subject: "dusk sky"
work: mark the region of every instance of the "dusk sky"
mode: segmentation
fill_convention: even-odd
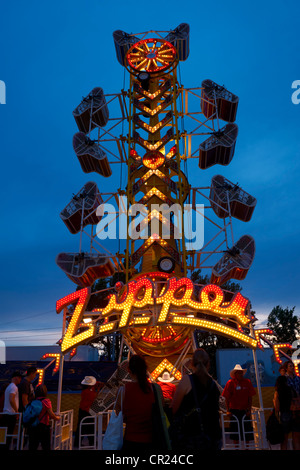
[[[106,94],[117,93],[128,88],[128,75],[117,61],[112,34],[117,28],[132,34],[150,30],[168,31],[184,22],[190,24],[190,54],[188,60],[180,63],[181,82],[186,87],[200,87],[203,79],[212,79],[240,97],[236,123],[239,131],[234,158],[228,167],[217,165],[207,170],[189,171],[189,181],[192,186],[209,186],[212,176],[221,174],[257,198],[257,205],[250,223],[234,221],[235,240],[247,233],[256,240],[256,256],[246,279],[241,282],[243,295],[250,299],[260,324],[264,323],[273,306],[296,307],[295,314],[300,315],[299,257],[300,105],[292,103],[292,83],[300,78],[299,22],[300,8],[298,1],[226,1],[204,2],[198,1],[148,2],[122,1],[104,2],[99,0],[80,1],[25,2],[19,0],[2,4],[0,24],[0,79],[6,83],[6,104],[0,104],[0,150],[2,166],[1,292],[0,337],[7,345],[24,345],[55,344],[60,337],[63,317],[55,312],[55,302],[77,288],[55,264],[57,253],[78,251],[79,235],[71,235],[58,214],[87,181],[96,181],[101,192],[116,191],[120,186],[119,168],[114,164],[112,178],[104,178],[94,173],[84,174],[72,146],[73,135],[78,131],[72,112],[82,99],[96,86],[101,86]]]

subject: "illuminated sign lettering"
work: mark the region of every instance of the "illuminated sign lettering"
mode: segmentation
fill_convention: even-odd
[[[88,339],[91,339],[95,334],[95,325],[88,323],[81,324],[82,319],[90,296],[90,288],[84,288],[69,295],[57,301],[56,308],[57,313],[61,312],[63,308],[77,301],[75,309],[73,313],[66,332],[62,340],[61,347],[62,352],[66,352],[78,345],[84,342]],[[79,328],[84,328],[84,331],[77,333]]]
[[[83,317],[87,303],[90,297],[90,289],[85,288],[67,296],[57,302],[57,310],[58,314],[67,305],[76,303],[76,307],[68,324],[68,328],[62,339],[61,348],[64,353],[72,349],[78,345],[96,336],[100,336],[119,330],[124,330],[132,328],[149,326],[153,327],[165,324],[176,326],[181,325],[209,330],[237,339],[253,348],[257,346],[258,340],[249,336],[238,329],[225,323],[215,322],[197,317],[197,313],[201,313],[218,316],[223,320],[231,320],[244,327],[251,321],[245,312],[249,301],[238,292],[230,302],[224,302],[224,294],[221,288],[215,285],[207,285],[200,291],[198,300],[193,299],[194,286],[191,280],[187,278],[178,279],[174,277],[167,280],[158,296],[154,284],[156,272],[152,277],[142,277],[127,284],[126,289],[121,295],[117,294],[111,295],[105,308],[94,309],[92,313],[100,313],[94,322],[82,323]],[[156,316],[151,315],[154,307],[157,311]],[[182,308],[187,310],[182,315]]]

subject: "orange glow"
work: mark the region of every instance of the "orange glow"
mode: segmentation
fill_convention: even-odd
[[[110,295],[108,305],[104,308],[94,309],[93,313],[99,312],[99,316],[93,323],[83,324],[81,322],[90,294],[89,288],[82,289],[62,299],[57,302],[57,312],[61,311],[64,307],[77,301],[75,309],[61,344],[62,352],[73,350],[76,346],[97,335],[99,336],[119,330],[135,327],[151,326],[152,329],[158,326],[166,325],[170,327],[178,325],[214,331],[242,342],[253,348],[257,346],[259,342],[258,335],[254,338],[245,334],[243,330],[197,317],[197,312],[234,320],[240,325],[244,326],[248,324],[250,320],[246,314],[248,304],[248,300],[238,293],[233,297],[232,302],[224,302],[224,294],[221,288],[215,285],[208,285],[202,288],[199,294],[199,300],[192,299],[194,286],[191,280],[187,278],[178,279],[167,274],[155,272],[143,275],[128,283],[122,294],[118,293]],[[154,283],[156,278],[164,278],[168,280],[157,297]],[[178,307],[188,308],[188,315],[176,313]],[[153,309],[158,308],[157,314],[153,316]],[[86,328],[83,332],[77,333],[79,328]],[[96,332],[96,322],[101,322]]]
[[[175,47],[170,43],[165,40],[163,40],[156,38],[148,38],[139,41],[132,46],[128,52],[126,58],[130,67],[137,71],[147,71],[151,73],[162,72],[167,70],[176,58],[177,54]]]
[[[38,378],[38,382],[37,386],[41,385],[42,383],[43,385],[44,380],[45,370],[43,369],[37,369]]]
[[[138,81],[135,82],[133,86],[135,92],[146,97],[148,99],[152,101],[159,98],[167,91],[171,88],[172,84],[171,80],[170,79],[164,80],[163,76],[162,78],[163,82],[162,83],[154,93],[148,92],[150,91],[145,90],[139,85]]]
[[[292,349],[292,345],[288,343],[282,343],[280,344],[274,344],[273,347],[275,358],[278,363],[282,364],[283,361],[282,360],[280,356],[280,349]]]
[[[160,167],[164,163],[165,159],[164,155],[160,152],[158,151],[156,152],[147,152],[144,156],[142,162],[143,160],[143,165],[150,169],[156,169]]]
[[[181,316],[173,315],[171,320],[172,324],[181,325],[187,325],[208,331],[212,331],[223,335],[227,337],[232,338],[252,348],[257,348],[257,341],[253,338],[235,329],[222,324],[198,318],[190,318],[185,316]]]
[[[95,325],[89,323],[81,324],[82,319],[90,296],[90,288],[84,288],[69,295],[57,301],[56,308],[57,313],[60,313],[63,308],[71,304],[73,304],[77,301],[75,309],[68,326],[67,330],[64,335],[62,340],[61,347],[61,351],[65,353],[73,348],[78,345],[93,337],[95,333]],[[80,333],[76,334],[79,328],[85,328],[86,330]]]
[[[192,300],[193,288],[193,284],[191,280],[187,278],[178,279],[172,277],[168,282],[168,287],[164,295],[157,298],[155,303],[163,305],[158,319],[158,323],[165,322],[171,305],[179,307],[187,306],[196,311],[204,311],[225,317],[235,318],[240,324],[244,325],[248,324],[250,320],[245,313],[246,308],[249,300],[245,298],[239,293],[237,293],[229,305],[223,305],[224,294],[221,288],[212,284],[205,286],[200,292],[200,302]]]
[[[295,373],[297,376],[300,376],[299,367],[300,360],[294,360],[293,363],[294,363]]]
[[[42,356],[42,359],[53,358],[55,358],[55,366],[53,370],[53,373],[55,373],[59,370],[60,360],[60,354],[54,353],[47,353]]]
[[[153,134],[157,132],[167,125],[170,120],[172,119],[173,115],[172,111],[169,111],[163,119],[158,123],[153,126],[150,125],[141,120],[137,114],[133,115],[133,120],[139,127],[143,129],[149,133]]]
[[[171,362],[170,362],[165,358],[155,369],[151,374],[151,375],[155,381],[158,377],[166,370],[171,374],[178,380],[181,380],[182,376],[182,375],[179,370],[176,369]]]
[[[196,312],[201,311],[206,313],[213,314],[236,319],[240,324],[245,325],[250,321],[245,312],[249,301],[238,292],[229,304],[223,304],[223,299],[224,295],[220,287],[213,285],[208,285],[203,288],[200,293],[200,302],[192,300],[193,288],[193,284],[191,280],[187,278],[177,279],[174,277],[168,280],[167,286],[163,290],[160,296],[155,297],[152,281],[146,277],[142,277],[137,281],[132,281],[128,283],[126,296],[119,302],[116,294],[112,295],[107,306],[103,309],[96,309],[92,312],[100,312],[102,317],[107,317],[117,311],[122,312],[119,322],[119,328],[127,327],[135,309],[140,309],[148,306],[161,305],[162,307],[157,320],[157,325],[162,324],[167,322],[169,313],[171,313],[171,307],[188,307]],[[138,319],[135,323],[145,324],[149,322],[151,316],[147,316]],[[181,319],[181,323],[190,324],[191,320],[198,320],[197,318],[183,317],[185,320]],[[103,328],[107,332],[108,323]],[[175,319],[177,315],[173,315],[174,322],[178,323]],[[140,301],[138,298],[142,291],[142,297]]]
[[[273,331],[269,329],[257,329],[253,331],[255,332],[254,333],[255,337],[256,338],[258,343],[258,347],[261,349],[263,349],[263,345],[261,344],[260,339],[264,340],[263,339],[263,337],[261,335],[265,334],[270,335],[274,334],[273,333]]]
[[[161,148],[165,146],[171,139],[174,139],[174,132],[173,128],[170,128],[164,136],[158,141],[154,144],[149,143],[149,141],[142,138],[136,131],[133,133],[133,137],[135,142],[149,151],[157,151]]]

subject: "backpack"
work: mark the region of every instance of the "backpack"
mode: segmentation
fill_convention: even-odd
[[[27,405],[23,413],[23,422],[26,427],[32,426],[36,427],[39,423],[39,416],[42,410],[43,405],[41,400],[33,400],[32,402]]]
[[[213,448],[213,443],[210,437],[205,433],[202,420],[201,406],[203,406],[214,383],[212,380],[208,391],[199,403],[195,387],[193,375],[189,375],[192,387],[194,397],[195,405],[188,413],[179,412],[175,415],[169,428],[169,433],[173,450],[187,452],[192,452],[196,450],[209,450]],[[190,430],[196,428],[198,432],[194,434],[191,434]]]

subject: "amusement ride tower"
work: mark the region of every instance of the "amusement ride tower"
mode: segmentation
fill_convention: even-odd
[[[218,174],[212,178],[210,186],[191,188],[187,175],[187,164],[197,159],[200,172],[215,165],[229,165],[233,157],[238,131],[236,120],[238,97],[213,81],[205,79],[199,88],[186,89],[180,83],[179,65],[189,57],[189,26],[181,23],[176,29],[168,32],[150,32],[138,34],[128,34],[119,30],[113,33],[117,59],[129,78],[129,90],[114,94],[104,94],[102,88],[96,87],[86,96],[73,112],[78,129],[73,138],[73,147],[84,173],[95,173],[107,178],[111,177],[113,164],[117,163],[128,169],[126,187],[110,193],[101,193],[96,182],[88,181],[59,214],[69,231],[80,236],[80,244],[78,253],[59,253],[56,263],[76,285],[78,290],[57,301],[57,313],[64,311],[64,331],[60,342],[62,354],[74,353],[78,345],[92,342],[97,337],[119,332],[130,351],[146,356],[152,381],[167,369],[177,380],[181,377],[188,356],[194,348],[194,330],[199,329],[231,338],[253,349],[260,347],[260,334],[270,334],[270,330],[254,330],[249,301],[239,293],[235,294],[222,290],[221,286],[230,279],[244,279],[252,263],[255,252],[255,241],[250,235],[244,235],[236,242],[233,237],[232,218],[249,223],[257,200],[237,185]],[[216,231],[203,246],[195,248],[187,241],[191,223],[187,213],[191,209]],[[101,230],[113,227],[116,219],[125,224],[125,252],[112,253],[101,244]],[[91,288],[97,279],[112,277],[116,273],[123,273],[123,280],[107,290],[107,294],[101,304],[89,310],[89,301],[93,293]],[[196,269],[210,269],[211,283],[205,286],[194,284],[188,275]],[[108,409],[113,401],[115,388],[112,383],[106,398],[97,400],[94,412]],[[112,201],[118,202],[119,212],[104,219]],[[83,252],[83,236],[88,239],[89,251]],[[119,379],[125,378],[126,374],[120,360]],[[137,210],[141,213],[135,225]],[[118,108],[116,117],[110,112]],[[191,104],[196,106],[194,112],[190,110]],[[197,202],[200,195],[202,205]]]

